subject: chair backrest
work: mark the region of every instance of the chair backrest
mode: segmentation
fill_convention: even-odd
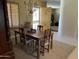
[[[51,30],[49,29],[47,29],[47,34],[49,38],[51,35]]]
[[[43,26],[42,25],[38,25],[37,28],[38,31],[43,31]]]
[[[33,33],[36,33],[36,29],[31,29],[32,34]]]
[[[51,30],[50,29],[46,29],[44,32],[44,39],[45,43],[46,41],[50,41],[51,35]]]
[[[19,28],[19,32],[23,34],[24,33],[24,29],[23,28]]]
[[[19,30],[21,38],[24,38],[24,29],[23,28],[19,28]]]

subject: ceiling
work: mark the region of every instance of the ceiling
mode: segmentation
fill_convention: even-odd
[[[52,7],[59,8],[60,8],[60,4],[61,0],[43,0],[48,3],[47,4],[48,6],[54,8]]]
[[[60,0],[44,0],[47,2],[60,2]]]

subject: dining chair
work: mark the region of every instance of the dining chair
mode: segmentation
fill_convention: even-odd
[[[24,46],[25,46],[29,44],[31,44],[32,40],[33,41],[30,37],[26,37],[25,32],[24,34],[24,29],[22,28],[20,28],[20,34],[21,32],[20,37],[21,44],[22,42]]]
[[[32,27],[30,31],[33,33],[36,33],[36,29],[32,29]]]
[[[37,28],[38,31],[43,31],[43,26],[42,25],[38,25]]]
[[[27,52],[28,54],[28,52],[31,53],[33,52],[35,47],[34,46],[34,42],[35,44],[34,40],[29,37],[26,36],[24,32],[25,30],[22,28],[20,28],[20,33],[21,31],[20,38],[21,42],[26,50]],[[30,33],[35,33],[37,31],[34,29],[29,29],[31,30],[26,32]]]
[[[42,53],[44,57],[44,55],[46,49],[49,53],[50,42],[51,36],[51,31],[52,30],[48,29],[44,31],[44,38],[42,38],[41,43]],[[46,46],[47,46],[47,47],[46,48]]]
[[[25,44],[25,40],[24,29],[23,28],[19,28],[20,36],[20,41],[24,46]]]

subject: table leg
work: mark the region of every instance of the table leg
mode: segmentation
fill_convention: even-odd
[[[15,34],[15,44],[17,44],[17,40],[16,31]]]
[[[51,35],[51,47],[50,47],[52,50],[53,42],[53,32]]]
[[[21,33],[20,36],[20,42],[22,42],[21,37]]]
[[[40,59],[40,40],[37,40],[38,45],[37,52],[37,59]]]

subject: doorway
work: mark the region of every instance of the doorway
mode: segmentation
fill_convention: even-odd
[[[59,22],[60,13],[60,9],[59,8],[55,9],[57,8],[52,8],[51,21],[51,30],[54,31],[58,32]]]
[[[9,24],[10,28],[15,28],[19,27],[19,4],[18,3],[14,3],[8,2],[7,5],[8,12]]]

